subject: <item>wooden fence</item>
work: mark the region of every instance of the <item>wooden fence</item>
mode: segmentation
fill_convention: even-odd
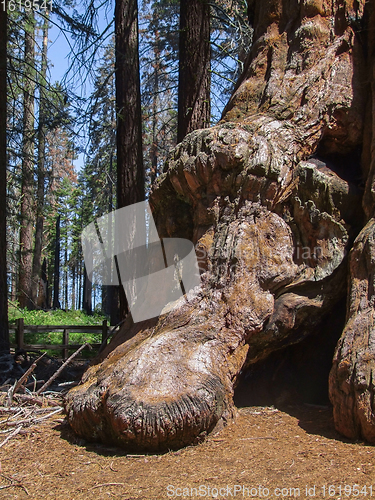
[[[93,326],[71,325],[60,325],[56,326],[52,325],[40,325],[36,326],[32,325],[25,326],[23,317],[16,320],[16,325],[10,328],[10,333],[15,333],[15,344],[11,344],[11,347],[19,349],[30,350],[61,350],[64,359],[68,358],[68,349],[78,349],[82,344],[73,344],[69,343],[69,332],[94,333],[101,333],[102,339],[101,344],[97,343],[89,344],[94,348],[99,349],[102,345],[107,343],[108,329],[107,321],[103,320],[102,325]],[[63,331],[62,344],[26,344],[24,338],[25,333],[32,333],[34,334],[50,332],[58,332]]]

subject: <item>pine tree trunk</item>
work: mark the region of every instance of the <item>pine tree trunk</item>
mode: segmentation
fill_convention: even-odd
[[[142,132],[140,86],[138,44],[138,12],[136,0],[117,0],[115,12],[116,49],[116,97],[117,119],[117,202],[119,208],[144,200],[145,195],[142,144]]]
[[[150,159],[151,167],[150,182],[152,186],[155,181],[158,173],[158,142],[157,129],[158,121],[157,116],[159,97],[159,83],[160,61],[159,38],[159,34],[156,29],[154,36],[155,36],[154,47],[154,74],[153,93],[152,116],[152,144],[150,150]]]
[[[113,286],[102,285],[102,307],[103,313],[107,316],[112,317],[114,309],[116,309],[113,299]],[[113,208],[113,181],[112,183],[113,175],[113,153],[111,152],[110,156],[109,173],[109,177],[107,185],[108,197],[108,213],[112,212]],[[107,280],[112,283],[113,275],[113,265],[111,262],[111,266],[107,266],[106,272],[108,272]],[[108,229],[108,241],[111,242],[113,241],[112,229],[111,225]]]
[[[67,311],[69,309],[68,300],[68,256],[67,241],[65,242],[64,259],[64,307]]]
[[[20,308],[26,307],[32,309],[34,305],[31,300],[32,280],[32,266],[33,232],[34,196],[34,117],[35,71],[35,20],[33,11],[28,11],[25,24],[24,75],[24,105],[23,128],[22,163],[21,207],[20,248],[19,289],[18,296]]]
[[[38,176],[37,187],[37,211],[35,237],[34,251],[32,269],[31,303],[34,307],[39,302],[37,296],[41,276],[42,254],[44,214],[44,204],[45,164],[45,160],[46,128],[45,124],[46,104],[46,87],[47,57],[49,18],[49,12],[46,10],[43,28],[43,37],[42,60],[40,72],[39,95],[40,93],[39,106],[38,141],[37,176]]]
[[[49,309],[52,307],[53,301],[52,282],[53,284],[53,267],[51,263],[51,259],[49,259],[47,263],[47,294],[46,298],[47,304],[47,309]]]
[[[44,257],[41,272],[41,276],[39,284],[38,301],[38,307],[45,310],[48,309],[48,289],[47,266],[47,261]]]
[[[143,164],[142,141],[141,102],[138,43],[138,9],[136,0],[116,0],[115,13],[115,24],[116,92],[117,128],[117,201],[118,209],[145,200],[145,180]],[[120,302],[120,315],[124,318],[128,310],[127,302],[122,286],[119,290]]]
[[[199,441],[221,421],[225,423],[234,418],[233,389],[241,369],[267,358],[271,353],[302,341],[314,331],[325,340],[327,315],[346,297],[348,271],[347,254],[365,222],[362,206],[361,175],[369,178],[366,190],[367,218],[374,216],[374,134],[369,97],[374,90],[374,45],[367,51],[366,35],[374,42],[375,0],[354,2],[343,0],[335,4],[326,0],[254,0],[248,3],[254,27],[254,43],[242,76],[225,111],[223,121],[209,130],[192,131],[176,148],[168,162],[168,170],[154,188],[150,200],[160,236],[192,239],[202,271],[201,288],[196,287],[167,314],[143,324],[124,327],[103,355],[114,352],[86,372],[82,384],[69,392],[66,407],[71,427],[85,439],[111,442],[133,450],[169,450]],[[375,435],[373,371],[375,224],[372,218],[355,242],[351,260],[352,284],[348,318],[356,317],[339,345],[331,377],[331,391],[338,429],[349,433],[339,421],[340,414],[347,423],[351,414],[356,416],[353,436],[361,434],[372,441]]]
[[[60,282],[60,216],[58,216],[56,222],[56,229],[55,246],[54,269],[53,304],[53,309],[60,309],[61,307],[59,298]]]
[[[72,299],[71,297],[72,305],[72,310],[75,311],[76,309],[76,264],[74,263],[72,267]]]
[[[186,0],[180,2],[180,28],[179,51],[179,73],[177,141],[181,142],[186,135],[193,130],[209,127],[210,123],[210,8],[208,0]]]
[[[8,300],[7,277],[7,264],[6,214],[7,156],[6,132],[7,124],[7,98],[6,100],[7,92],[7,12],[1,9],[0,14],[0,354],[9,353],[10,346],[9,341],[8,316]]]
[[[88,276],[85,267],[84,271],[83,288],[83,303],[82,307],[85,312],[88,316],[92,314],[92,282]]]
[[[82,306],[82,296],[83,292],[82,281],[82,273],[84,270],[82,272],[82,263],[80,260],[79,265],[78,284],[78,310],[81,310]]]

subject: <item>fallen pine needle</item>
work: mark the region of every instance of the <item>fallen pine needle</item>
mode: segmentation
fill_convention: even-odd
[[[104,483],[102,484],[96,485],[90,488],[90,490],[93,489],[106,486],[125,486],[125,483]]]
[[[113,461],[110,465],[110,469],[114,472],[120,472],[118,470],[113,468]]]
[[[270,436],[268,438],[267,436],[265,437],[253,437],[241,438],[237,439],[241,441],[246,440],[259,440],[266,439],[270,439],[272,440],[277,438],[273,437]]]

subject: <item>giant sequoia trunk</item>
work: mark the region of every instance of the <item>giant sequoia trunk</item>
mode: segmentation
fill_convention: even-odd
[[[69,421],[76,432],[87,439],[114,443],[133,450],[161,450],[175,448],[195,442],[203,437],[219,423],[234,417],[233,387],[242,367],[265,359],[271,352],[301,341],[323,324],[325,316],[345,296],[348,276],[348,252],[366,220],[361,205],[361,149],[367,173],[375,170],[375,163],[371,163],[371,116],[365,116],[369,106],[368,48],[364,36],[369,14],[375,3],[343,1],[334,3],[323,0],[255,0],[248,6],[254,25],[254,44],[244,73],[227,107],[222,122],[211,129],[192,132],[176,148],[152,192],[151,201],[160,237],[181,237],[191,239],[195,244],[202,274],[202,287],[189,292],[174,310],[154,320],[123,328],[108,348],[104,361],[90,368],[83,377],[82,384],[69,393],[66,404]],[[352,288],[349,321],[336,356],[341,372],[332,371],[331,391],[339,429],[354,437],[361,431],[366,437],[373,438],[371,326],[373,315],[373,227],[371,221],[358,238],[351,258]],[[340,415],[344,421],[355,420],[355,432],[350,433],[340,421]],[[359,430],[364,421],[369,429],[367,433]],[[367,197],[374,204],[370,186]]]
[[[375,123],[374,119],[375,101],[375,1],[371,0],[369,4],[368,14],[366,48],[368,71],[368,80],[371,84],[371,90],[368,94],[368,109],[364,136],[363,159],[364,174],[367,180],[363,202],[367,223],[358,236],[350,253],[350,268],[349,295],[346,326],[337,347],[330,376],[330,397],[334,407],[334,417],[336,428],[346,436],[354,439],[363,438],[375,444],[375,327],[374,323],[375,285],[375,171]]]

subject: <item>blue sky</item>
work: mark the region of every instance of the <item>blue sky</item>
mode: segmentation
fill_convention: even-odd
[[[59,82],[63,79],[70,66],[70,56],[71,48],[69,44],[73,44],[68,32],[62,32],[58,26],[61,22],[56,16],[52,14],[49,32],[49,39],[48,52],[50,79],[51,83]],[[75,81],[74,89],[77,94],[88,97],[92,89],[92,87],[89,80],[83,84],[79,84],[79,82]],[[112,11],[109,9],[107,13],[99,14],[99,29],[104,30],[107,24],[111,21],[107,18],[112,16]],[[79,170],[83,167],[84,161],[84,155],[82,152],[75,161],[74,163],[77,170]],[[69,76],[67,82],[76,75],[72,72]]]

